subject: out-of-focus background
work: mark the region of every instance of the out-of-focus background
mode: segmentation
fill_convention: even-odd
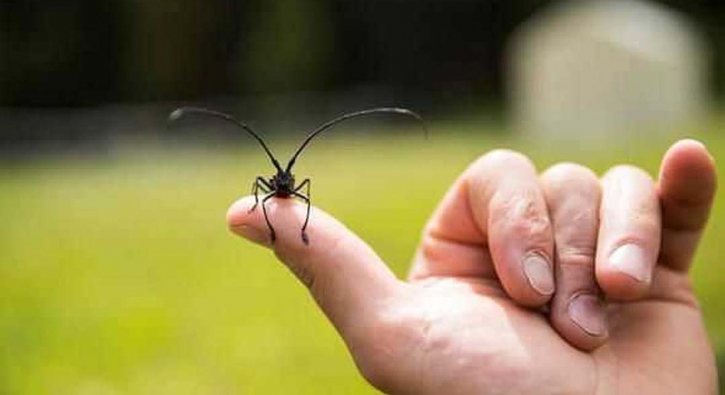
[[[438,0],[74,1],[0,1],[0,380],[1,394],[375,394],[357,373],[343,345],[304,290],[267,251],[230,236],[223,218],[228,204],[248,192],[252,180],[273,170],[256,143],[241,131],[211,119],[190,119],[167,128],[166,115],[178,105],[198,105],[229,112],[257,127],[283,161],[312,127],[341,113],[376,106],[404,106],[420,112],[431,124],[429,140],[410,122],[382,117],[349,122],[314,142],[297,163],[296,174],[313,178],[313,202],[341,219],[369,242],[399,275],[404,276],[423,223],[451,182],[473,159],[492,148],[509,147],[530,155],[541,169],[561,160],[582,162],[600,172],[617,163],[631,162],[656,174],[661,153],[678,137],[695,137],[707,143],[717,160],[725,153],[725,5],[719,1],[648,1]],[[725,274],[719,249],[725,229],[725,199],[721,193],[694,269],[694,282],[722,371],[725,367]]]

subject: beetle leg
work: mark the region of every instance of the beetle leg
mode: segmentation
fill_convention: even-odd
[[[259,203],[258,192],[260,188],[265,194],[271,193],[269,192],[274,188],[262,177],[258,176],[255,180],[252,185],[252,193],[255,198],[255,203],[249,210],[249,212],[254,211]]]
[[[301,237],[304,244],[309,245],[309,239],[306,233],[306,229],[308,225],[310,216],[311,202],[309,197],[299,192],[295,191],[292,193],[297,197],[305,201],[307,206],[306,213],[306,218],[301,230]],[[302,185],[307,183],[309,189],[309,180],[305,180]]]
[[[294,192],[299,192],[302,188],[306,186],[306,195],[309,199],[310,195],[310,192],[311,180],[308,178],[304,180],[303,181],[298,187],[294,189]]]
[[[271,198],[275,196],[275,192],[274,191],[269,193],[262,199],[262,207],[265,220],[266,223],[270,231],[271,242],[274,243],[276,239],[276,234],[274,229],[268,217],[268,216],[265,203]]]

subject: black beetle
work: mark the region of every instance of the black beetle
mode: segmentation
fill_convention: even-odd
[[[311,182],[309,178],[305,179],[297,186],[291,170],[297,158],[314,137],[336,124],[349,119],[362,116],[377,114],[397,114],[412,117],[421,122],[427,137],[427,130],[421,117],[413,111],[402,108],[376,108],[345,114],[323,124],[311,132],[295,152],[285,168],[283,169],[260,136],[246,124],[225,113],[207,109],[194,107],[181,107],[172,112],[169,117],[169,121],[174,121],[189,113],[196,113],[216,117],[235,124],[250,133],[260,144],[270,159],[276,170],[276,174],[268,179],[258,176],[252,184],[252,192],[255,197],[255,203],[250,211],[256,209],[260,202],[258,194],[260,189],[266,194],[262,199],[262,207],[266,223],[269,229],[272,242],[276,239],[275,231],[268,217],[265,205],[266,201],[273,197],[284,198],[298,198],[303,200],[307,205],[306,217],[301,230],[301,237],[304,244],[309,244],[309,239],[305,231],[309,223],[310,211],[310,186]],[[299,192],[306,187],[306,193]]]

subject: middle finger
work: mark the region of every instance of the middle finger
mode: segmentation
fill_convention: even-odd
[[[595,255],[599,222],[598,213],[601,195],[601,188],[597,176],[587,168],[573,164],[559,164],[546,171],[542,176],[542,183],[554,229],[555,247],[556,293],[552,299],[551,310],[551,318],[552,324],[562,337],[574,346],[588,350],[596,348],[606,340],[607,335],[606,312],[604,300],[595,279]]]

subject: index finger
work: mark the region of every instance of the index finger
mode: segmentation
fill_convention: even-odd
[[[505,150],[496,150],[487,154],[472,164],[456,182],[428,224],[411,276],[415,278],[430,276],[488,276],[497,278],[510,297],[518,303],[529,306],[541,305],[549,300],[554,291],[553,268],[551,259],[553,252],[553,235],[546,204],[535,168],[528,158],[518,153]]]

